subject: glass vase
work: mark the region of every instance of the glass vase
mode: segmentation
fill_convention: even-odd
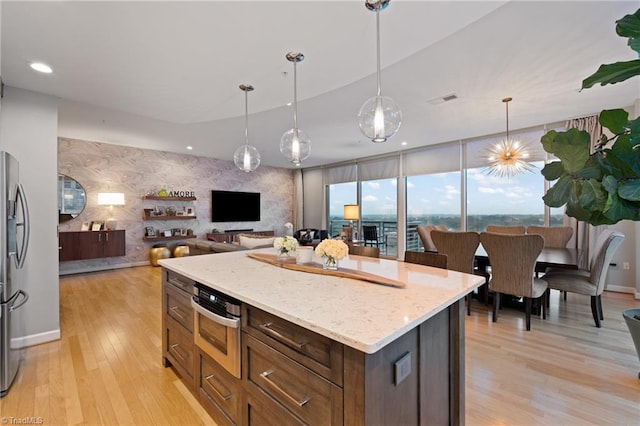
[[[338,268],[338,259],[332,258],[334,257],[332,257],[326,256],[322,257],[322,265],[323,269],[328,270],[337,270]]]
[[[288,260],[289,258],[290,253],[288,251],[284,250],[278,250],[277,253],[277,257],[276,255],[277,260],[284,261]]]

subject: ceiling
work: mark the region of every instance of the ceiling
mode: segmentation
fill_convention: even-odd
[[[380,14],[381,36],[382,93],[395,99],[403,110],[403,123],[398,133],[385,144],[373,144],[360,133],[356,117],[361,104],[375,93],[375,14],[366,9],[363,1],[180,1],[96,2],[74,1],[1,1],[2,77],[6,85],[60,97],[59,135],[232,160],[234,150],[244,143],[244,93],[237,87],[244,82],[256,87],[249,95],[249,142],[261,151],[263,166],[292,167],[279,152],[280,136],[293,125],[291,102],[293,97],[293,66],[284,57],[289,50],[302,52],[306,59],[297,66],[298,124],[312,139],[312,154],[302,165],[307,167],[499,133],[505,130],[505,110],[501,99],[511,95],[509,129],[528,128],[632,104],[640,95],[638,79],[579,92],[581,81],[603,63],[635,59],[625,40],[615,35],[615,20],[640,8],[640,2],[597,1],[394,1]],[[27,67],[33,61],[47,62],[55,71],[49,75],[35,73]],[[429,102],[453,93],[459,98],[448,102]]]

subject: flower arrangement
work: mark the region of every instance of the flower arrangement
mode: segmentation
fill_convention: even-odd
[[[338,260],[344,258],[348,253],[348,246],[341,240],[325,239],[315,248],[315,253],[323,258],[323,266],[327,269],[337,269]]]
[[[274,243],[273,245],[276,250],[278,250],[278,254],[285,256],[290,254],[288,253],[295,251],[298,247],[298,241],[294,237],[290,236],[286,236],[282,237],[278,237],[274,239]]]

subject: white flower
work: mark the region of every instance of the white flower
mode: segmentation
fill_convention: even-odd
[[[298,246],[298,241],[291,236],[285,236],[283,237],[279,237],[275,238],[273,246],[278,250],[283,253],[288,253],[296,250]]]
[[[341,240],[325,239],[316,247],[315,252],[318,256],[325,257],[329,257],[336,260],[339,260],[345,257],[348,253],[348,246]]]

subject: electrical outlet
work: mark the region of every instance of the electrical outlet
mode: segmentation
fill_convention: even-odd
[[[625,270],[629,270],[630,268],[630,263],[628,262],[623,262],[623,269]]]

